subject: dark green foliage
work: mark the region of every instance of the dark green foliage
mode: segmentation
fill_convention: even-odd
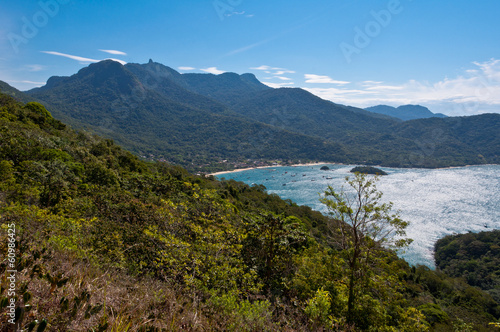
[[[378,168],[373,167],[369,166],[357,166],[350,170],[351,173],[360,173],[364,174],[381,175],[389,175],[386,172]]]
[[[472,286],[478,287],[489,292],[494,299],[500,304],[500,230],[495,230],[476,233],[471,233],[447,236],[437,241],[435,247],[435,257],[437,267],[451,276],[462,277]]]
[[[417,308],[425,315],[427,321],[433,325],[437,323],[441,323],[445,322],[450,319],[449,318],[448,316],[438,305],[434,304],[425,304]]]

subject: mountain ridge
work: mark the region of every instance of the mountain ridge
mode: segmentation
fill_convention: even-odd
[[[262,160],[281,160],[287,162],[295,160],[329,161],[398,167],[443,167],[500,162],[500,148],[497,144],[499,134],[489,128],[487,139],[479,129],[482,125],[488,128],[485,117],[443,118],[420,119],[405,121],[324,100],[300,88],[273,89],[259,82],[253,74],[182,74],[167,66],[151,61],[145,64],[121,64],[108,60],[85,67],[70,77],[52,77],[46,86],[25,92],[29,97],[44,102],[55,116],[79,128],[84,128],[113,139],[139,155],[166,159],[189,168],[195,164],[201,167],[228,167],[224,160],[233,165]],[[495,126],[500,115],[493,115],[489,120]],[[461,130],[466,130],[468,135],[461,135]]]
[[[404,121],[434,117],[443,118],[448,117],[441,113],[435,113],[431,112],[428,108],[420,105],[402,105],[396,108],[396,107],[385,105],[379,105],[366,108],[364,109],[370,112],[386,115],[400,119]]]
[[[95,132],[114,139],[139,155],[146,156],[151,155],[184,165],[194,163],[209,163],[230,158],[234,160],[247,159],[321,159],[337,161],[336,153],[344,157],[347,154],[340,145],[276,128],[262,123],[257,123],[223,113],[228,113],[217,103],[211,100],[205,100],[209,107],[215,105],[223,112],[214,112],[185,103],[181,103],[175,98],[166,98],[159,87],[151,88],[144,84],[127,67],[119,64],[97,63],[74,75],[54,87],[34,89],[28,95],[47,103],[56,117],[61,117],[71,124],[80,127],[84,124]],[[175,91],[191,96],[194,94],[181,88]],[[289,144],[293,145],[281,151],[273,146],[282,147]],[[101,76],[101,71],[110,71]],[[92,70],[99,72],[92,75]]]

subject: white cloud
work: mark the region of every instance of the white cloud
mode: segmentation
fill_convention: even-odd
[[[345,85],[350,83],[351,82],[334,80],[328,76],[317,75],[311,74],[305,74],[306,83],[325,84],[330,84]]]
[[[420,104],[430,107],[432,112],[440,112],[450,115],[470,115],[488,112],[500,113],[500,60],[492,59],[484,62],[473,62],[474,68],[465,70],[463,74],[453,78],[446,78],[434,83],[411,80],[398,85],[385,83],[380,81],[365,81],[358,83],[359,89],[331,88],[307,88],[308,91],[325,99],[344,104],[360,107],[366,107],[381,104],[386,104],[396,106],[407,104]]]
[[[288,70],[284,69],[286,70],[279,70],[275,72],[274,71],[274,75],[278,75],[289,74],[297,73],[294,71]],[[275,69],[274,67],[273,69]]]
[[[264,73],[273,75],[273,77],[267,77],[264,79],[277,79],[285,81],[291,80],[293,79],[282,75],[287,74],[293,74],[297,72],[283,68],[276,67],[272,67],[267,65],[262,65],[258,67],[250,67],[250,69],[255,70],[259,70],[264,71]],[[275,83],[270,83],[273,84],[277,84]]]
[[[39,86],[45,85],[45,82],[37,82],[26,80],[18,81],[14,81],[8,80],[7,83],[20,83],[32,85]]]
[[[225,16],[230,17],[234,15],[244,15],[245,13],[245,11],[239,12],[233,11],[233,12],[226,14],[225,15]]]
[[[265,82],[261,82],[264,84],[270,87],[275,88],[280,88],[284,87],[293,86],[294,84],[293,82],[283,83],[279,83]]]
[[[115,50],[107,50],[99,49],[99,51],[100,51],[114,55],[124,55],[124,56],[128,54],[126,53],[121,51]]]
[[[383,83],[383,81],[374,81],[366,80],[368,81],[364,81],[360,83],[363,86],[369,86],[378,85]]]
[[[258,67],[250,67],[250,69],[255,70],[259,70],[268,71],[272,68],[271,67],[266,65],[262,65]]]
[[[127,64],[128,63],[120,59],[110,58],[99,60],[73,55],[58,52],[50,51],[41,51],[41,53],[44,53],[68,58],[80,62],[81,64],[96,63],[105,60],[112,60],[118,62],[123,65]]]
[[[213,74],[217,75],[225,73],[225,71],[220,70],[215,67],[208,67],[210,68],[202,69],[201,69],[202,71]]]
[[[36,64],[29,64],[31,65],[26,65],[24,66],[25,70],[32,72],[36,72],[45,70],[47,67],[42,65]]]
[[[40,51],[43,53],[59,56],[65,57],[70,59],[78,61],[81,63],[93,63],[98,62],[101,60],[92,59],[78,56],[66,54],[58,52],[50,51]]]
[[[181,66],[177,68],[180,70],[187,71],[194,70],[197,68],[186,66]]]
[[[402,86],[398,86],[380,85],[375,85],[377,86],[372,86],[366,87],[366,90],[375,91],[379,91],[396,90],[402,90],[405,88]]]
[[[106,59],[104,60],[112,60],[118,62],[123,65],[127,64],[128,63],[124,61],[119,59],[111,58]],[[101,59],[100,61],[102,61]]]

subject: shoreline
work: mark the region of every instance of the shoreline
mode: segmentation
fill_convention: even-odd
[[[263,166],[252,167],[236,169],[229,171],[221,171],[213,173],[208,174],[205,176],[218,176],[218,175],[234,173],[249,170],[261,169],[283,167],[300,167],[304,166],[327,165],[350,165],[348,164],[339,163],[331,162],[314,162],[310,163],[306,163],[287,165]],[[399,167],[377,166],[372,167],[377,167],[393,169],[414,169],[419,170],[423,169],[432,170],[440,170],[461,168],[465,168],[479,166],[499,166],[496,164],[480,164],[476,165],[472,164],[472,165],[455,166],[439,167],[434,168],[414,167]],[[356,163],[351,165],[357,165]]]
[[[263,169],[269,168],[284,167],[292,167],[311,166],[329,164],[341,164],[339,163],[334,163],[320,162],[316,162],[314,163],[305,163],[301,164],[285,165],[265,166],[252,167],[246,168],[235,169],[230,171],[221,171],[209,174],[206,175],[209,176],[215,176],[225,174],[240,172],[248,170]]]

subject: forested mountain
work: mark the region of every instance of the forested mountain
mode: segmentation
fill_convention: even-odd
[[[290,162],[302,160],[330,161],[400,167],[440,167],[473,164],[498,163],[500,159],[500,133],[495,128],[500,120],[499,114],[452,118],[434,118],[405,121],[324,100],[302,89],[294,88],[272,89],[259,82],[252,74],[181,74],[171,68],[155,62],[122,65],[109,60],[85,67],[72,77],[51,77],[46,86],[26,92],[31,99],[44,102],[54,115],[77,128],[86,128],[116,141],[138,155],[167,160],[192,169],[212,170],[244,162],[279,160]],[[409,105],[400,109],[410,108],[422,111],[422,107]]]
[[[141,156],[153,155],[157,159],[163,159],[188,166],[193,163],[204,165],[225,159],[238,160],[255,159],[280,160],[320,160],[341,161],[349,158],[344,148],[336,143],[287,131],[261,123],[235,116],[220,103],[189,91],[176,84],[167,75],[175,76],[168,68],[151,63],[141,67],[132,65],[125,66],[113,61],[103,61],[84,68],[71,77],[50,79],[46,86],[30,91],[29,95],[48,104],[54,115],[78,128],[89,128],[96,132],[114,140]],[[160,68],[160,74],[155,75],[155,68]]]
[[[420,331],[495,331],[487,325],[500,319],[500,307],[488,294],[457,279],[419,267],[411,267],[391,250],[375,246],[357,277],[364,281],[355,288],[356,300],[349,323],[346,318],[349,274],[346,259],[350,251],[337,247],[339,232],[332,220],[318,212],[266,193],[264,186],[250,186],[233,181],[217,181],[214,177],[195,176],[179,167],[160,162],[145,162],[110,141],[83,131],[77,132],[53,117],[42,104],[34,102],[22,104],[0,92],[0,274],[4,276],[0,281],[0,330],[46,331]],[[6,277],[16,269],[15,297],[10,293],[11,281]],[[135,87],[135,81],[115,87],[123,92]]]
[[[11,86],[5,82],[0,80],[0,92],[11,96],[17,100],[21,102],[28,103],[26,102],[32,101],[32,98],[28,96],[24,93]]]
[[[444,118],[448,116],[440,113],[433,113],[427,108],[423,106],[417,105],[403,105],[396,108],[391,106],[385,105],[379,105],[375,106],[366,108],[367,111],[376,113],[380,114],[384,114],[393,117],[398,118],[404,121],[418,119],[429,118],[433,117]]]
[[[300,88],[282,88],[268,90],[255,94],[252,98],[246,99],[238,103],[233,109],[240,114],[251,119],[312,136],[319,136],[331,140],[343,140],[346,136],[355,135],[359,133],[380,133],[385,134],[390,132],[390,126],[396,124],[396,120],[374,117],[368,112],[361,113],[353,112],[350,108],[324,100]]]
[[[421,159],[422,164],[427,164],[432,167],[434,156],[440,156],[439,163],[443,165],[455,163],[464,165],[488,163],[492,163],[496,164],[500,163],[500,114],[481,114],[481,115],[462,117],[432,118],[415,120],[403,122],[394,128],[394,134],[400,137],[413,140],[420,148],[416,153],[414,163],[417,164],[417,158]]]

